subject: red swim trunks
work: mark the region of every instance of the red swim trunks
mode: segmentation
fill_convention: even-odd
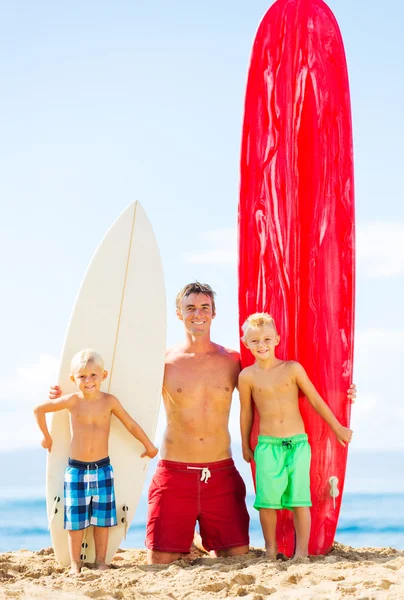
[[[249,516],[245,502],[246,490],[245,485],[232,460],[228,459],[212,463],[186,463],[163,460],[159,462],[149,489],[149,503],[146,536],[146,547],[154,551],[188,553],[193,540],[196,521],[199,521],[200,533],[205,550],[220,550],[249,544]]]

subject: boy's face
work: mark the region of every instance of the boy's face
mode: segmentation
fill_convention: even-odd
[[[81,392],[87,396],[95,393],[99,391],[102,383],[108,375],[108,373],[98,365],[90,361],[82,369],[71,374],[70,379],[76,383]]]
[[[212,302],[210,297],[204,294],[199,294],[193,293],[188,296],[181,299],[181,306],[179,311],[177,308],[177,315],[179,319],[183,321],[186,329],[192,336],[200,336],[209,331],[214,316],[212,308]]]
[[[257,360],[265,360],[274,356],[276,346],[279,344],[280,338],[272,325],[265,325],[256,329],[248,329],[245,338],[244,344],[252,353]]]

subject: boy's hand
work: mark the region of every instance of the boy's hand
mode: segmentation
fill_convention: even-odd
[[[62,396],[62,391],[60,387],[56,385],[57,386],[51,386],[49,392],[49,399],[51,400],[55,400]]]
[[[352,439],[353,432],[352,430],[341,425],[340,425],[338,429],[335,432],[335,433],[338,443],[345,447],[347,443],[350,443]]]
[[[42,447],[50,452],[51,452],[52,443],[52,439],[49,435],[49,437],[44,437],[41,443]]]
[[[158,451],[158,447],[157,449],[154,445],[152,445],[149,447],[141,454],[141,458],[147,457],[152,458],[153,458],[157,455]]]
[[[246,448],[242,448],[244,449],[242,451],[244,460],[249,463],[254,459],[254,453],[250,447]]]
[[[356,385],[352,383],[347,391],[347,396],[351,403],[355,403],[356,397],[356,391],[357,393]]]

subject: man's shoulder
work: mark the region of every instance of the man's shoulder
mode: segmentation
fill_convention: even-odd
[[[220,345],[215,343],[214,345],[215,345],[217,353],[234,362],[239,362],[240,360],[240,355],[238,351]]]
[[[212,353],[230,361],[239,364],[240,358],[239,352],[216,343],[212,342],[213,349]],[[176,360],[176,359],[180,359],[187,355],[183,345],[177,345],[171,347],[166,350],[166,362],[172,362]]]
[[[177,345],[166,349],[165,358],[166,362],[171,362],[175,360],[184,356],[184,349],[182,345]]]

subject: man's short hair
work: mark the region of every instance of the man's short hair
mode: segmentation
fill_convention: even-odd
[[[176,297],[176,306],[177,310],[181,310],[181,302],[184,297],[187,297],[193,293],[206,295],[210,298],[212,306],[212,312],[214,317],[216,312],[215,305],[215,301],[214,299],[215,293],[211,287],[207,284],[203,284],[196,281],[188,284],[182,288]]]

